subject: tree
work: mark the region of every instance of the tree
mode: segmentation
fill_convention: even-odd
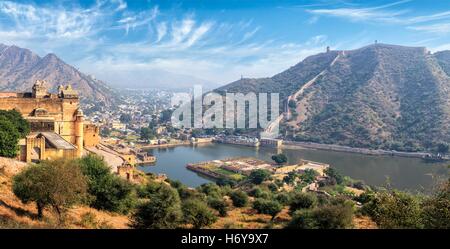
[[[208,205],[212,208],[218,211],[220,216],[224,217],[227,216],[227,212],[228,206],[226,202],[226,201],[221,198],[208,197]]]
[[[272,193],[268,191],[261,188],[261,187],[255,186],[249,193],[249,195],[254,197],[257,198],[267,199],[271,197]]]
[[[209,197],[218,198],[222,198],[223,196],[222,190],[221,187],[216,184],[212,183],[205,183],[198,187],[197,190],[205,194]]]
[[[306,193],[299,192],[295,193],[291,200],[290,207],[290,212],[292,213],[300,209],[308,209],[312,208],[316,206],[318,201],[316,195],[310,193]]]
[[[15,127],[13,123],[3,117],[0,117],[0,156],[12,158],[16,156],[19,148],[18,145],[20,134],[16,128]]]
[[[334,204],[332,205],[327,205],[319,207],[312,209],[305,209],[296,211],[293,215],[293,217],[287,227],[289,228],[302,229],[343,229],[352,227],[353,213],[353,209],[350,205],[346,204]]]
[[[227,186],[233,187],[238,183],[234,180],[222,177],[218,179],[216,183],[217,185],[222,187]]]
[[[126,214],[135,206],[136,199],[135,192],[132,185],[125,180],[111,173],[110,169],[106,164],[104,160],[98,156],[94,155],[89,155],[79,160],[79,164],[83,173],[88,178],[88,191],[92,198],[90,202],[90,206],[99,209],[115,212]]]
[[[120,118],[119,119],[121,123],[128,124],[130,121],[131,123],[132,117],[130,114],[121,114]]]
[[[307,169],[303,172],[304,173],[300,175],[300,179],[304,182],[308,184],[314,182],[315,178],[318,174],[315,170],[311,169]]]
[[[142,127],[140,131],[140,138],[143,140],[150,140],[155,138],[155,134],[154,134],[153,130],[147,127]]]
[[[258,185],[267,180],[270,179],[271,174],[268,170],[260,169],[256,169],[258,170],[254,170],[250,173],[249,178],[253,183]]]
[[[432,197],[424,201],[423,208],[422,217],[422,221],[424,225],[424,228],[429,229],[450,229],[450,179],[446,183],[442,185],[436,194]]]
[[[162,123],[166,123],[171,121],[171,117],[172,117],[173,110],[169,109],[166,109],[161,112],[160,120]]]
[[[270,158],[278,164],[280,165],[286,163],[288,160],[287,156],[283,154],[276,154],[278,155],[274,155]]]
[[[17,110],[9,110],[11,111],[0,110],[0,119],[4,118],[12,123],[19,133],[21,138],[24,138],[29,134],[30,130],[30,126],[28,122],[22,116]]]
[[[388,191],[375,193],[369,202],[363,205],[362,212],[369,215],[381,228],[393,229],[394,228],[422,228],[421,219],[421,207],[419,198],[408,193],[397,191],[388,192]]]
[[[276,200],[280,203],[284,205],[290,205],[291,201],[292,198],[291,198],[290,194],[283,192],[279,193],[275,195],[275,200]]]
[[[208,226],[214,223],[218,219],[214,214],[209,208],[206,203],[200,200],[196,199],[186,200],[182,205],[182,209],[185,222],[193,225],[193,228],[198,229]]]
[[[339,205],[327,205],[320,207],[315,208],[313,212],[319,229],[342,229],[351,228],[353,225],[353,210],[352,206],[348,204],[343,204]]]
[[[181,208],[181,202],[178,193],[175,189],[164,184],[160,184],[159,188],[155,192],[150,195],[150,200],[140,205],[132,216],[132,227],[140,229],[173,229],[178,227],[183,216]]]
[[[237,190],[237,191],[232,192],[230,195],[230,197],[232,201],[234,206],[237,207],[243,207],[247,205],[248,201],[248,196],[245,192]]]
[[[317,223],[314,216],[314,212],[312,210],[306,209],[302,209],[304,210],[297,210],[292,216],[292,220],[288,223],[287,228],[296,229],[317,229],[318,227]]]
[[[86,199],[87,193],[87,185],[86,178],[82,173],[75,161],[61,160],[52,161],[44,161],[37,165],[32,165],[17,175],[13,179],[13,192],[23,203],[36,202],[39,218],[43,218],[43,211],[44,207],[49,206],[53,207],[61,219],[62,215],[66,210],[75,204],[80,203]]]
[[[340,185],[341,184],[344,182],[344,177],[334,168],[330,167],[326,169],[325,168],[324,173],[332,179],[334,179],[336,183]]]
[[[271,215],[271,220],[273,220],[276,216],[282,209],[282,206],[278,201],[261,199],[257,199],[253,204],[253,208],[258,211],[258,213]]]
[[[283,179],[283,183],[284,182],[288,184],[293,184],[297,178],[299,173],[291,171],[293,172],[289,172]]]

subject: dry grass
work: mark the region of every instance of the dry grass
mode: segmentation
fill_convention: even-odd
[[[44,220],[37,220],[37,210],[34,204],[24,204],[16,197],[12,191],[12,177],[27,165],[10,159],[0,158],[0,228],[115,228],[128,228],[129,218],[126,216],[100,211],[89,207],[81,206],[72,208],[67,213],[63,223],[60,222],[57,215],[50,209],[45,209],[44,214]],[[91,214],[88,220],[85,214]]]
[[[355,216],[353,220],[354,226],[357,229],[376,229],[378,228],[376,223],[369,217],[365,216]]]
[[[217,222],[212,225],[211,228],[216,229],[224,228],[239,229],[252,229],[275,228],[283,228],[290,219],[287,208],[283,209],[276,217],[272,222],[270,215],[259,214],[253,209],[249,207],[244,207],[242,208],[234,208],[227,213],[229,214],[225,217],[220,217]]]

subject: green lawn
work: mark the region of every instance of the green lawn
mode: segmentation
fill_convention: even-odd
[[[217,173],[221,174],[231,179],[232,180],[237,181],[241,181],[245,179],[245,176],[241,174],[237,173],[227,170],[218,167],[216,168],[211,168],[210,170]]]

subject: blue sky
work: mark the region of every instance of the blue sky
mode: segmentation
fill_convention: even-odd
[[[450,49],[450,0],[427,1],[423,0],[395,0],[355,1],[350,0],[312,1],[294,1],[236,0],[182,1],[155,0],[129,1],[124,0],[70,1],[0,1],[0,42],[9,45],[13,44],[31,49],[41,55],[52,52],[83,71],[108,82],[117,83],[129,80],[138,81],[149,81],[148,77],[141,76],[149,73],[152,77],[167,77],[167,72],[195,77],[222,84],[237,80],[242,74],[246,77],[268,77],[294,65],[309,55],[324,51],[327,45],[335,49],[351,49],[370,44],[375,40],[386,43],[414,46],[424,46],[433,51]]]

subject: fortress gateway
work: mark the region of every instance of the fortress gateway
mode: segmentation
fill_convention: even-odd
[[[70,85],[58,87],[58,92],[54,94],[48,92],[45,81],[38,80],[34,85],[31,92],[22,93],[6,92],[0,92],[0,110],[17,110],[30,123],[31,133],[24,139],[19,142],[20,148],[19,160],[27,162],[41,160],[61,158],[80,158],[83,154],[84,146],[95,146],[100,140],[98,127],[94,125],[85,123],[83,113],[79,106],[79,95]]]

